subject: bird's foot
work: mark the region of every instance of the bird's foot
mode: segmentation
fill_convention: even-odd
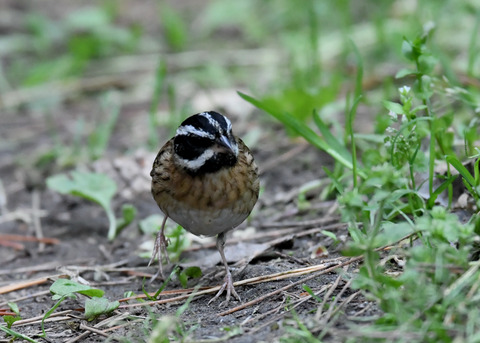
[[[228,271],[225,277],[224,282],[222,286],[215,296],[208,302],[208,304],[212,303],[215,300],[226,290],[227,294],[226,295],[226,299],[224,302],[220,303],[219,307],[227,307],[231,296],[232,295],[236,298],[241,302],[241,298],[240,297],[235,290],[233,283],[232,277],[230,272]]]
[[[159,275],[160,275],[163,280],[166,280],[163,272],[162,261],[162,257],[166,258],[165,259],[167,264],[171,263],[168,257],[167,248],[170,242],[165,236],[162,229],[157,234],[154,245],[154,250],[153,248],[152,256],[148,264],[149,267],[152,262],[158,254],[159,269],[151,279],[150,282],[154,281]]]

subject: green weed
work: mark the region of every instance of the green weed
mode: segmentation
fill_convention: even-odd
[[[43,333],[42,337],[46,337],[46,333],[44,329],[44,322],[66,298],[71,298],[76,299],[77,297],[75,293],[84,295],[88,297],[85,302],[85,318],[88,320],[92,320],[102,314],[107,314],[118,308],[120,302],[116,301],[112,302],[103,297],[104,291],[66,279],[59,279],[54,282],[50,288],[50,292],[52,293],[52,299],[57,301],[51,309],[46,312],[42,319],[41,327]]]
[[[77,171],[72,171],[69,176],[66,174],[60,174],[49,177],[45,182],[49,188],[62,194],[68,194],[80,197],[93,202],[101,206],[107,215],[109,224],[108,236],[109,240],[113,240],[121,230],[132,222],[136,214],[135,208],[131,205],[124,205],[122,212],[123,217],[117,222],[114,212],[111,205],[111,201],[117,190],[116,183],[106,175],[102,174]]]
[[[0,325],[0,330],[13,337],[14,338],[16,338],[24,340],[28,342],[34,343],[38,343],[40,342],[26,335],[22,334],[2,325]]]
[[[166,343],[173,341],[183,341],[195,331],[198,325],[194,324],[187,328],[187,323],[181,320],[181,317],[184,312],[188,310],[191,301],[193,300],[195,291],[177,310],[174,315],[162,315],[160,316],[148,307],[145,308],[148,312],[148,316],[144,322],[143,331],[145,341],[155,343],[159,342],[161,343],[165,342]],[[123,340],[125,342],[137,341],[138,337],[128,335],[130,336]],[[175,271],[173,271],[168,279],[173,275]]]
[[[15,321],[17,321],[21,319],[20,312],[17,304],[15,303],[8,303],[8,305],[10,309],[16,315],[3,315],[2,317],[6,324],[7,324],[7,328],[9,328],[10,329]]]
[[[343,221],[347,222],[351,241],[344,253],[353,256],[363,255],[364,261],[353,284],[354,288],[363,289],[367,297],[376,301],[384,315],[372,324],[351,328],[365,333],[365,341],[375,341],[367,334],[372,331],[383,332],[410,333],[417,337],[414,341],[446,342],[473,339],[479,324],[470,318],[477,318],[475,293],[480,275],[477,262],[469,262],[476,241],[475,228],[478,224],[477,216],[473,215],[467,223],[462,223],[458,217],[447,208],[436,206],[436,199],[443,192],[448,192],[451,205],[454,176],[450,169],[446,177],[436,175],[435,166],[438,161],[445,162],[459,173],[468,191],[478,205],[479,175],[479,163],[476,156],[472,173],[461,162],[464,156],[454,143],[462,133],[458,128],[471,123],[475,108],[475,93],[439,75],[439,61],[443,58],[431,45],[436,26],[426,23],[421,34],[413,39],[403,38],[402,54],[412,67],[399,70],[396,76],[399,80],[409,80],[411,85],[399,87],[396,101],[383,99],[382,103],[388,112],[380,122],[384,128],[371,135],[359,135],[353,131],[358,103],[366,98],[362,85],[364,65],[360,52],[353,46],[357,72],[353,95],[346,97],[344,141],[339,140],[325,121],[314,103],[308,105],[311,117],[297,115],[307,110],[285,98],[292,108],[262,100],[240,93],[241,97],[280,121],[292,132],[305,138],[308,142],[332,156],[335,161],[334,171],[324,170],[330,178],[338,200]],[[395,242],[406,236],[411,239],[396,251],[406,257],[404,271],[398,278],[386,274],[386,266],[379,263],[381,254],[375,249]],[[318,339],[308,334],[306,326],[299,325],[299,329],[290,330],[289,341]],[[478,130],[468,130],[469,136],[465,141],[470,150],[475,148],[473,141],[479,138]],[[455,97],[456,110],[466,114],[455,118],[451,96]],[[419,192],[425,182],[429,193],[426,198]],[[440,184],[436,186],[435,179],[441,179]],[[311,120],[317,126],[311,129]]]

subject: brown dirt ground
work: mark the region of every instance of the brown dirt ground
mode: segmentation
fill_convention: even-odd
[[[59,244],[47,245],[42,252],[38,243],[19,242],[24,246],[18,249],[1,247],[0,287],[48,277],[47,282],[0,294],[0,308],[6,308],[5,301],[15,301],[20,307],[22,319],[42,316],[54,303],[47,291],[56,276],[68,274],[76,280],[80,277],[105,291],[105,296],[111,300],[123,298],[126,291],[142,295],[143,273],[152,275],[157,267],[146,268],[148,260],[138,257],[139,246],[146,241],[152,241],[152,237],[140,233],[135,222],[127,228],[111,243],[106,238],[107,223],[103,211],[96,205],[68,196],[61,196],[44,189],[31,191],[27,189],[28,172],[13,163],[18,155],[31,155],[37,143],[47,139],[42,131],[31,136],[21,149],[14,149],[1,155],[0,177],[4,185],[8,210],[2,213],[5,218],[1,225],[1,233],[34,236],[31,210],[34,193],[39,195],[39,206],[42,211],[41,226],[44,237],[59,239]],[[335,203],[318,201],[318,191],[309,195],[311,209],[298,211],[296,202],[299,186],[317,178],[318,169],[326,158],[310,147],[286,160],[275,163],[276,157],[281,156],[284,148],[293,149],[298,146],[289,142],[283,133],[275,135],[273,131],[269,138],[279,137],[276,150],[264,151],[253,148],[259,166],[273,163],[273,167],[262,174],[263,192],[246,229],[244,224],[228,237],[226,252],[243,249],[242,243],[264,243],[269,247],[246,265],[245,259],[231,268],[235,281],[325,263],[339,256],[341,246],[334,246],[332,240],[319,232],[329,228],[340,237],[348,233],[333,214],[330,219],[326,224],[305,222],[326,218],[328,209]],[[185,330],[191,329],[186,340],[191,341],[228,337],[229,330],[240,329],[242,333],[228,339],[233,342],[275,341],[286,335],[285,326],[297,327],[286,307],[287,302],[295,302],[307,295],[299,285],[226,316],[217,316],[226,309],[218,309],[218,303],[207,305],[212,295],[195,297],[180,318]],[[127,337],[131,341],[141,341],[145,338],[144,321],[132,322],[137,318],[161,318],[166,315],[174,315],[183,301],[145,308],[139,307],[120,309],[113,314],[129,316],[119,322],[131,324],[108,333],[113,340]],[[49,341],[58,342],[80,336],[84,331],[79,325],[84,322],[81,312],[75,311],[61,321],[46,324]],[[246,286],[237,286],[237,290],[245,303],[300,280],[303,276]],[[160,212],[149,193],[135,194],[133,201],[115,197],[116,214],[124,202],[132,203],[140,210],[136,218],[141,219]],[[334,327],[346,328],[345,322],[349,316],[367,307],[369,303],[359,294],[341,311],[341,315],[332,320]],[[190,285],[216,286],[223,280],[222,264],[207,265],[200,280],[191,280]],[[312,330],[319,329],[314,312],[320,304],[311,298],[295,309],[301,320]],[[182,262],[202,261],[206,254],[218,254],[211,241],[207,241],[205,249],[201,243],[196,243],[182,255]],[[339,274],[332,272],[305,282],[314,292],[334,282]],[[11,125],[7,133],[2,128],[1,135],[20,136],[35,126],[35,120],[31,118],[20,125]],[[32,337],[40,335],[39,321],[33,324],[14,326],[15,330]],[[80,299],[63,302],[56,311],[79,309],[84,305]],[[341,290],[356,264],[352,264],[345,269],[345,276],[334,290],[333,296]],[[330,255],[312,258],[312,252],[319,247],[325,247]],[[103,337],[92,334],[80,340],[87,342],[104,341]],[[155,292],[161,284],[160,280],[144,286],[150,292]],[[346,300],[355,291],[347,288],[338,301]],[[167,290],[182,289],[177,280],[167,285]],[[252,228],[255,234],[271,234],[263,238],[251,240]],[[17,220],[7,220],[7,216],[13,213],[19,214]],[[103,316],[87,324],[92,326],[106,318]],[[229,309],[241,304],[236,301],[230,301]],[[303,232],[316,228],[307,236]],[[296,231],[282,234],[283,229]],[[257,146],[263,145],[264,137]]]

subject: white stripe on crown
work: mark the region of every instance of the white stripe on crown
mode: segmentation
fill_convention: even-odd
[[[179,127],[176,132],[176,135],[193,135],[206,138],[215,139],[215,136],[202,130],[200,130],[191,125],[185,125]]]
[[[198,115],[200,115],[206,118],[212,126],[216,128],[220,131],[224,131],[221,129],[220,123],[216,120],[207,112],[203,112]],[[226,117],[222,115],[222,116],[225,120],[227,124],[227,131],[225,132],[230,132],[232,129],[232,125],[229,119]]]

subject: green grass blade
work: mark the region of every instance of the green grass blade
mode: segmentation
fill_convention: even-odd
[[[39,341],[35,340],[32,338],[28,336],[22,334],[6,327],[0,325],[0,330],[1,330],[15,338],[19,338],[32,343],[39,343]]]
[[[426,112],[428,115],[427,117],[432,119],[430,123],[430,131],[432,135],[429,144],[429,162],[428,166],[429,174],[429,195],[431,196],[433,192],[434,167],[435,165],[435,148],[436,148],[434,136],[436,132],[436,128],[437,126],[435,118],[430,110],[431,107],[429,99],[425,99],[424,102],[427,107]]]
[[[45,337],[47,336],[44,328],[44,323],[46,319],[48,319],[55,310],[67,297],[67,295],[63,295],[53,306],[53,307],[48,310],[44,315],[42,318],[41,323],[41,327],[42,333],[41,337]]]
[[[344,188],[339,179],[337,179],[333,173],[328,168],[324,166],[323,169],[326,174],[331,180],[333,185],[337,190],[339,194],[343,194],[344,192]]]
[[[473,176],[471,174],[456,157],[452,155],[448,155],[447,157],[446,155],[446,161],[454,167],[469,184],[473,187],[475,187],[475,180]]]
[[[314,112],[313,118],[315,123],[319,129],[325,141],[327,146],[331,149],[335,151],[340,155],[346,160],[351,160],[352,156],[343,143],[339,140],[331,133],[330,129],[326,123],[322,120],[317,111]]]
[[[89,152],[90,158],[94,160],[104,156],[115,127],[118,121],[121,107],[121,101],[119,97],[111,91],[101,98],[101,106],[103,110],[108,116],[106,121],[98,124],[96,128],[88,138],[88,142],[87,147]]]
[[[474,175],[475,185],[480,185],[480,157],[474,164]]]
[[[331,147],[329,145],[325,140],[320,137],[311,129],[305,124],[295,118],[287,113],[274,110],[270,108],[260,101],[240,92],[237,92],[243,99],[271,115],[304,138],[311,144],[319,149],[323,150],[333,157],[337,161],[349,169],[353,168],[351,158],[347,158]]]
[[[451,176],[446,180],[433,192],[428,200],[427,205],[428,208],[432,208],[433,207],[438,196],[439,195],[449,187],[457,177],[458,176]]]
[[[356,98],[348,114],[347,123],[348,121],[348,132],[346,132],[350,135],[351,143],[351,148],[352,152],[351,154],[353,177],[353,182],[355,189],[357,186],[358,181],[356,176],[360,174],[357,167],[356,143],[353,128],[353,124],[355,119],[357,107],[362,97],[361,93]]]

